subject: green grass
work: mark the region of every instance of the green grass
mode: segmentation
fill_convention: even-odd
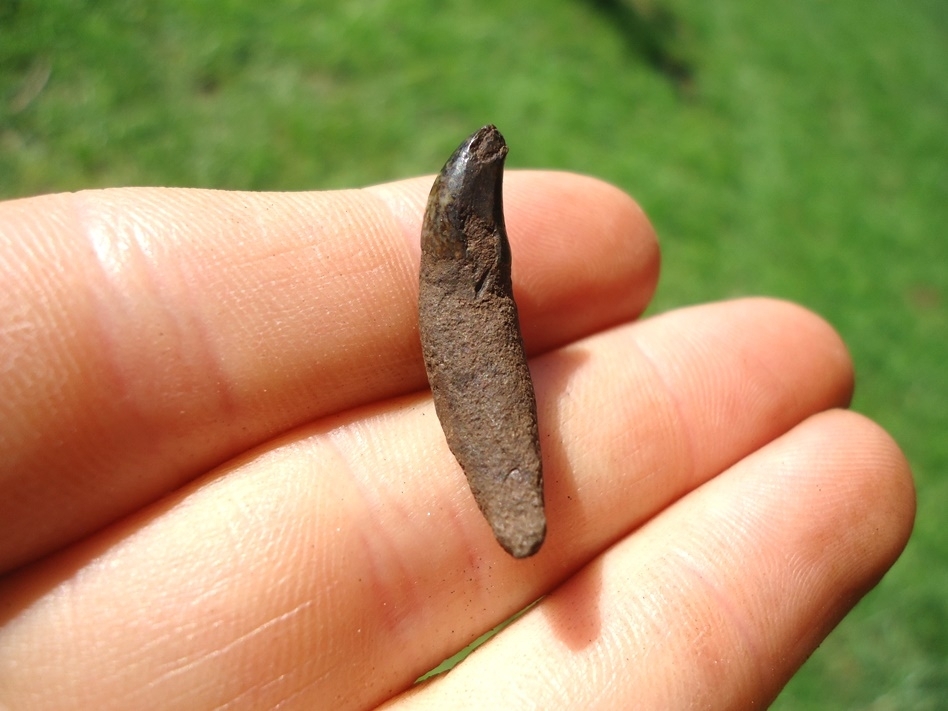
[[[883,424],[903,445],[912,461],[919,489],[919,517],[912,543],[896,567],[816,653],[775,704],[777,709],[936,709],[948,695],[948,528],[943,522],[948,496],[948,134],[948,3],[938,0],[753,3],[736,0],[543,0],[302,2],[298,0],[201,2],[0,0],[0,197],[109,185],[150,184],[269,190],[354,186],[434,171],[462,137],[486,121],[498,124],[511,144],[510,166],[562,168],[602,176],[634,194],[649,212],[662,238],[665,268],[654,310],[741,294],[764,293],[795,299],[824,315],[840,330],[852,349],[859,375],[855,407]]]

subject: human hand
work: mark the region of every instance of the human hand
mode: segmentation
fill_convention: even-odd
[[[685,308],[636,322],[657,283],[658,251],[647,221],[625,194],[594,180],[570,175],[511,171],[504,180],[515,289],[537,393],[549,530],[537,556],[513,561],[495,541],[447,447],[426,388],[415,313],[420,222],[430,178],[337,193],[257,194],[141,189],[58,195],[0,204],[0,358],[0,626],[0,706],[11,708],[368,708],[388,701],[388,708],[751,708],[769,702],[822,639],[897,558],[911,530],[915,497],[907,464],[893,440],[865,418],[844,410],[852,389],[852,367],[842,342],[824,322],[798,307],[772,300],[749,299]],[[477,636],[544,594],[542,601],[450,673],[413,687],[412,681]]]

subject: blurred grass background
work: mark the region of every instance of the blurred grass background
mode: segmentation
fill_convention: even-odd
[[[912,462],[919,490],[919,515],[913,539],[899,563],[818,650],[775,703],[776,709],[941,709],[948,698],[948,411],[948,79],[948,4],[942,0],[807,0],[762,4],[739,0],[480,0],[355,0],[351,2],[219,0],[0,0],[0,198],[114,185],[161,185],[263,190],[351,187],[436,171],[461,139],[485,122],[497,123],[512,146],[508,166],[558,168],[598,175],[632,193],[650,214],[662,241],[665,268],[653,311],[742,294],[770,294],[797,300],[823,315],[840,330],[853,351],[858,375],[855,408],[880,422],[901,442]]]

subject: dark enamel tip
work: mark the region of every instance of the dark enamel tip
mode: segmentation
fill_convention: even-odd
[[[501,133],[492,125],[488,125],[473,134],[461,144],[445,165],[439,177],[442,187],[454,206],[463,205],[472,213],[486,220],[502,218],[502,184],[504,164],[508,149]]]

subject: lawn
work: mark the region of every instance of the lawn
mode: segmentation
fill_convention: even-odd
[[[919,492],[919,515],[913,539],[899,563],[818,650],[775,703],[776,709],[937,709],[948,696],[948,477],[948,107],[948,4],[941,0],[807,0],[764,4],[735,0],[484,0],[480,2],[393,0],[339,2],[199,0],[0,0],[0,198],[112,185],[170,185],[263,190],[350,187],[435,171],[461,138],[488,121],[498,124],[511,146],[509,167],[553,167],[601,176],[636,196],[655,223],[663,246],[663,276],[653,311],[742,294],[770,294],[797,300],[825,316],[843,334],[854,355],[858,378],[855,408],[883,424],[901,443],[912,461]]]

